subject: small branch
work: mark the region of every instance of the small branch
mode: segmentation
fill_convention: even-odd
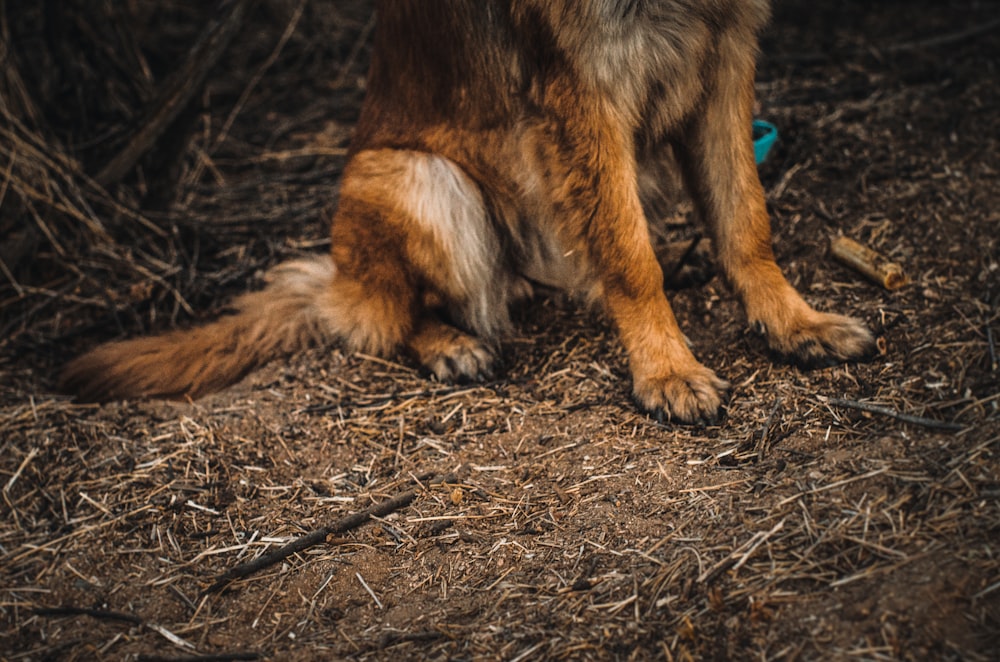
[[[420,631],[422,632],[402,633],[394,633],[390,632],[383,635],[376,646],[380,649],[387,648],[398,644],[407,642],[426,643],[446,638],[446,636],[443,632],[435,631]]]
[[[358,580],[374,601],[377,606],[380,610],[384,609],[383,603],[380,600],[375,593],[363,578],[359,572],[356,572],[355,575]]]
[[[847,399],[835,398],[828,398],[828,403],[833,406],[854,409],[890,417],[908,423],[933,429],[956,432],[964,429],[966,427],[958,423],[937,420],[910,414],[901,413],[886,407]]]
[[[711,583],[722,574],[731,568],[737,570],[742,567],[758,548],[775,534],[783,529],[786,520],[782,519],[770,530],[766,532],[761,531],[756,533],[747,541],[710,569],[702,573],[697,579],[697,583]]]
[[[812,52],[790,53],[783,55],[777,55],[771,58],[781,62],[794,62],[806,64],[819,64],[829,62],[835,57],[859,57],[867,55],[873,52],[894,54],[920,50],[926,50],[966,41],[1000,28],[1000,18],[961,30],[943,34],[923,40],[891,44],[880,46],[876,44],[869,44],[863,48],[847,51],[841,54],[834,54],[822,52]]]
[[[100,620],[105,620],[126,622],[138,625],[143,625],[143,620],[135,615],[106,610],[82,608],[70,606],[55,607],[34,609],[34,613],[40,616],[52,616],[56,617],[67,616],[86,616]]]
[[[772,424],[782,402],[782,398],[778,396],[761,430],[757,446],[757,461],[761,463],[768,448],[768,438]]]
[[[416,498],[417,489],[410,489],[391,498],[341,518],[330,524],[315,530],[277,549],[249,562],[237,566],[222,574],[202,595],[217,592],[236,579],[241,579],[273,565],[305,549],[324,543],[329,536],[342,534],[363,525],[373,517],[383,517],[410,504]],[[431,480],[429,484],[437,484],[455,481],[454,476],[448,475]]]
[[[986,333],[988,346],[989,350],[991,371],[996,372],[1000,366],[1000,362],[998,362],[998,356],[993,332],[991,327],[988,322],[986,325]]]
[[[5,494],[9,492],[22,474],[25,469],[39,453],[38,448],[32,447],[24,459],[20,464],[14,473],[4,486],[2,492]]]
[[[676,261],[670,272],[665,275],[663,281],[666,284],[671,283],[678,275],[695,252],[703,236],[699,232],[690,240],[687,246]]]
[[[302,16],[308,0],[300,0],[299,6],[295,10],[273,51],[261,66],[256,71],[227,117],[218,135],[213,142],[211,151],[217,148],[226,138],[236,118],[243,108],[255,88],[268,70],[277,60],[288,41],[294,33]]]
[[[261,653],[255,652],[236,652],[234,653],[224,653],[199,655],[176,657],[139,655],[138,662],[234,662],[259,660],[264,657]]]
[[[211,70],[218,62],[241,27],[249,6],[254,0],[227,0],[223,5],[226,12],[222,18],[208,27],[191,50],[183,64],[167,78],[159,93],[149,104],[150,111],[144,123],[135,133],[124,148],[104,166],[94,179],[102,186],[106,187],[121,180],[150,149],[188,104],[201,87]]]
[[[884,50],[889,53],[895,53],[939,47],[971,39],[973,37],[990,32],[1000,27],[1000,18],[959,31],[940,35],[919,41],[900,43],[887,46]]]

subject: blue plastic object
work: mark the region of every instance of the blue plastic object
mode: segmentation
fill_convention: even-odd
[[[754,120],[752,124],[752,132],[756,164],[762,164],[766,159],[770,150],[778,138],[778,132],[776,126],[768,122],[761,120]]]

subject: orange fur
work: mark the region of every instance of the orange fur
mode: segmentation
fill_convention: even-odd
[[[763,192],[755,169],[749,132],[757,32],[767,18],[766,0],[392,0],[381,0],[368,88],[332,225],[332,261],[299,261],[276,270],[273,284],[238,301],[238,313],[197,329],[102,346],[68,365],[63,385],[87,398],[197,395],[225,385],[267,359],[317,341],[339,340],[349,348],[384,354],[404,350],[441,379],[476,379],[493,375],[496,341],[509,326],[508,307],[530,280],[570,290],[600,302],[616,325],[629,356],[635,398],[642,408],[677,421],[714,420],[728,384],[698,362],[684,340],[662,288],[663,274],[651,247],[642,191],[675,160],[715,243],[721,267],[755,326],[765,330],[773,350],[810,364],[864,357],[874,346],[870,332],[857,320],[813,311],[785,279],[774,261]]]

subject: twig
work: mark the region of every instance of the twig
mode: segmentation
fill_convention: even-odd
[[[359,572],[355,572],[356,577],[361,584],[363,588],[367,591],[374,601],[380,610],[384,608],[382,603],[375,593],[363,578]]]
[[[237,566],[222,574],[209,588],[204,591],[203,595],[217,592],[234,580],[243,578],[273,565],[292,555],[324,542],[330,535],[338,535],[358,527],[369,521],[373,517],[383,517],[410,504],[416,496],[417,489],[410,489],[386,500],[362,510],[343,517],[328,525],[315,530],[273,551],[246,563]],[[431,480],[429,484],[437,484],[454,481],[454,476],[448,475]]]
[[[122,179],[149,150],[194,97],[211,70],[220,59],[239,30],[252,0],[233,0],[226,9],[226,14],[217,22],[208,27],[191,50],[183,64],[168,77],[158,95],[148,104],[151,111],[147,119],[118,154],[112,158],[94,178],[96,182],[105,187]]]
[[[226,138],[235,120],[245,105],[250,96],[267,71],[277,60],[288,41],[293,34],[303,14],[307,0],[301,0],[290,19],[272,52],[261,66],[256,71],[227,117],[218,135],[213,142],[211,151],[215,150]]]
[[[194,650],[195,648],[194,644],[175,634],[163,626],[156,624],[147,624],[146,627],[162,636],[175,646],[182,648]]]
[[[135,615],[107,610],[97,609],[92,609],[69,606],[34,609],[34,613],[40,616],[86,616],[100,620],[106,620],[127,622],[139,625],[143,623],[142,619]]]
[[[882,47],[870,43],[867,47],[850,50],[838,56],[842,57],[859,57],[869,55],[874,48],[876,53],[885,53],[892,54],[944,46],[969,39],[987,33],[1000,27],[1000,18],[976,26],[950,33],[943,34],[923,40],[892,44]],[[774,56],[773,59],[783,62],[798,62],[806,64],[830,62],[835,55],[827,52],[801,52]]]
[[[1000,588],[1000,580],[992,584],[971,597],[974,600],[978,600],[995,591]]]
[[[812,159],[808,159],[804,162],[796,163],[792,166],[783,174],[781,179],[775,187],[769,192],[769,197],[776,200],[780,199],[783,195],[792,178],[802,169],[812,166]]]
[[[1000,19],[994,20],[959,31],[945,34],[919,41],[901,43],[888,46],[883,50],[888,53],[896,53],[946,45],[966,40],[972,37],[989,32],[1000,27]]]
[[[689,244],[673,266],[671,271],[664,276],[663,283],[670,283],[676,278],[694,252],[702,238],[702,234],[698,233],[691,239]]]
[[[140,662],[234,662],[259,660],[263,658],[262,653],[252,652],[236,652],[232,653],[226,653],[173,657],[154,655],[150,656],[146,655],[139,655],[137,659]]]
[[[751,539],[750,546],[742,555],[732,568],[734,571],[742,567],[757,549],[773,535],[783,529],[785,521],[784,519],[779,522],[768,532],[755,534],[754,538]]]
[[[886,473],[887,468],[880,468],[861,475],[858,475],[831,483],[796,494],[786,498],[779,502],[776,507],[780,507],[806,496],[820,493],[839,488],[852,483],[872,478]]]
[[[446,637],[445,633],[438,631],[422,631],[418,632],[406,632],[398,633],[390,632],[383,635],[379,640],[377,647],[381,649],[387,648],[401,643],[410,642],[426,643],[439,640]]]
[[[784,528],[785,520],[783,519],[770,530],[766,532],[761,531],[756,533],[746,542],[721,561],[707,571],[701,573],[697,579],[697,583],[710,583],[723,573],[731,568],[735,570],[740,568],[760,546]]]
[[[368,43],[371,34],[375,27],[375,15],[373,13],[356,40],[347,58],[341,66],[338,74],[330,88],[335,89],[344,84],[364,45]]]
[[[758,443],[757,461],[762,462],[767,449],[768,445],[768,438],[774,418],[777,413],[782,402],[782,398],[778,397],[775,402],[761,430],[760,437]]]
[[[39,453],[38,448],[32,447],[24,459],[10,478],[5,485],[2,491],[7,494],[20,477],[24,470]]]
[[[998,362],[998,358],[994,336],[991,326],[987,323],[986,326],[986,333],[990,357],[990,363],[991,371],[996,372],[1000,366]]]
[[[834,406],[854,409],[890,417],[908,423],[933,429],[957,432],[966,427],[958,423],[937,420],[915,415],[898,412],[892,409],[874,404],[839,398],[828,398],[828,403]]]
[[[40,616],[86,616],[100,620],[115,621],[130,623],[136,625],[143,625],[163,636],[176,645],[189,648],[191,644],[158,625],[144,623],[143,619],[135,615],[107,610],[82,608],[70,606],[55,607],[34,609],[33,613]],[[246,651],[240,652],[175,657],[157,656],[140,656],[138,659],[144,662],[231,662],[257,660],[263,656],[258,652]]]

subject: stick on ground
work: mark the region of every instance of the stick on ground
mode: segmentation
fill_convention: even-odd
[[[895,290],[901,288],[909,282],[901,266],[868,247],[846,237],[840,236],[831,241],[830,252],[837,260],[862,274],[874,282],[889,290]]]
[[[341,518],[330,524],[315,530],[281,547],[251,561],[237,566],[222,574],[202,595],[217,592],[234,580],[243,578],[277,563],[292,555],[311,547],[325,542],[329,536],[341,534],[358,527],[375,517],[383,517],[410,504],[416,496],[418,490],[410,489],[391,498]],[[454,477],[449,475],[433,479],[428,484],[439,484],[453,481]]]
[[[891,417],[904,422],[929,428],[948,431],[960,431],[966,427],[958,423],[937,420],[910,414],[901,413],[889,408],[873,404],[846,399],[828,398],[829,404],[834,406],[859,410]]]
[[[54,617],[71,616],[86,616],[100,620],[105,620],[126,622],[140,625],[143,623],[142,619],[135,615],[119,612],[101,609],[94,609],[69,606],[54,607],[35,609],[34,613],[40,616],[50,616]]]

